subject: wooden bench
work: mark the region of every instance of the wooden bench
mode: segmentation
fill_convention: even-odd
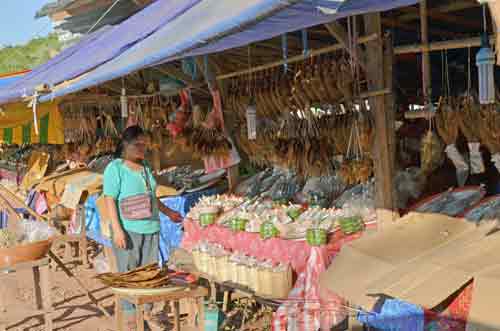
[[[169,287],[169,288],[145,290],[136,290],[112,288],[112,291],[115,295],[115,305],[116,331],[124,331],[123,326],[123,311],[121,305],[121,300],[127,301],[135,305],[136,309],[136,322],[138,331],[144,331],[144,305],[162,302],[169,302],[173,304],[174,326],[174,331],[180,331],[180,307],[179,300],[188,299],[192,303],[189,312],[189,327],[196,327],[197,330],[204,331],[204,297],[208,295],[208,290],[203,287],[188,288],[186,287]]]

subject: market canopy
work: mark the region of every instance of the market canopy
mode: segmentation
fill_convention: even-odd
[[[75,92],[124,76],[140,69],[191,56],[214,53],[264,40],[290,32],[329,22],[346,16],[390,9],[415,4],[417,0],[298,0],[293,1],[271,0],[221,0],[217,1],[203,0],[194,2],[185,0],[175,6],[171,2],[158,0],[162,3],[168,3],[175,9],[182,8],[186,10],[178,10],[176,16],[148,37],[132,46],[114,59],[57,89],[50,95],[43,97],[43,101]],[[169,13],[176,11],[170,9]]]
[[[20,99],[24,95],[32,95],[36,86],[43,84],[52,86],[76,77],[116,57],[133,45],[147,37],[195,5],[201,2],[201,0],[158,0],[120,24],[115,26],[106,26],[86,36],[78,43],[66,49],[46,63],[38,67],[29,74],[12,84],[4,87],[0,86],[0,104]]]
[[[0,88],[1,88],[12,85],[15,82],[19,80],[30,71],[28,69],[27,71],[15,72],[14,73],[0,74]]]

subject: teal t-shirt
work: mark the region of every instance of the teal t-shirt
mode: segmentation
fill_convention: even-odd
[[[159,215],[159,211],[155,194],[153,197],[153,215],[152,219],[144,220],[130,220],[123,218],[120,212],[119,203],[122,199],[140,194],[149,193],[147,187],[144,174],[144,171],[135,171],[126,166],[122,159],[116,159],[107,166],[104,173],[103,195],[114,198],[117,203],[117,209],[122,226],[127,231],[142,234],[152,234],[160,231]],[[157,183],[152,173],[151,168],[147,166],[147,174],[153,192],[156,192]]]

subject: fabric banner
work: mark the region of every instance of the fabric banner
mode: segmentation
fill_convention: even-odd
[[[15,144],[19,145],[26,144],[64,144],[64,127],[62,117],[58,109],[54,108],[42,114],[38,117],[38,122],[39,132],[37,136],[34,126],[32,123],[33,120],[31,110],[29,110],[29,115],[30,117],[26,123],[17,126],[0,128],[0,142],[7,144]],[[2,119],[1,125],[4,124]]]

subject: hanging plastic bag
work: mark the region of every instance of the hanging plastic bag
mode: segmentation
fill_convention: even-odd
[[[464,158],[460,153],[454,144],[450,144],[445,148],[445,152],[448,157],[453,163],[456,169],[457,182],[459,186],[463,186],[466,182],[469,174],[469,167]]]
[[[468,144],[470,156],[471,173],[474,174],[479,174],[484,173],[485,169],[484,163],[482,157],[480,150],[480,143],[474,142],[469,142]]]

